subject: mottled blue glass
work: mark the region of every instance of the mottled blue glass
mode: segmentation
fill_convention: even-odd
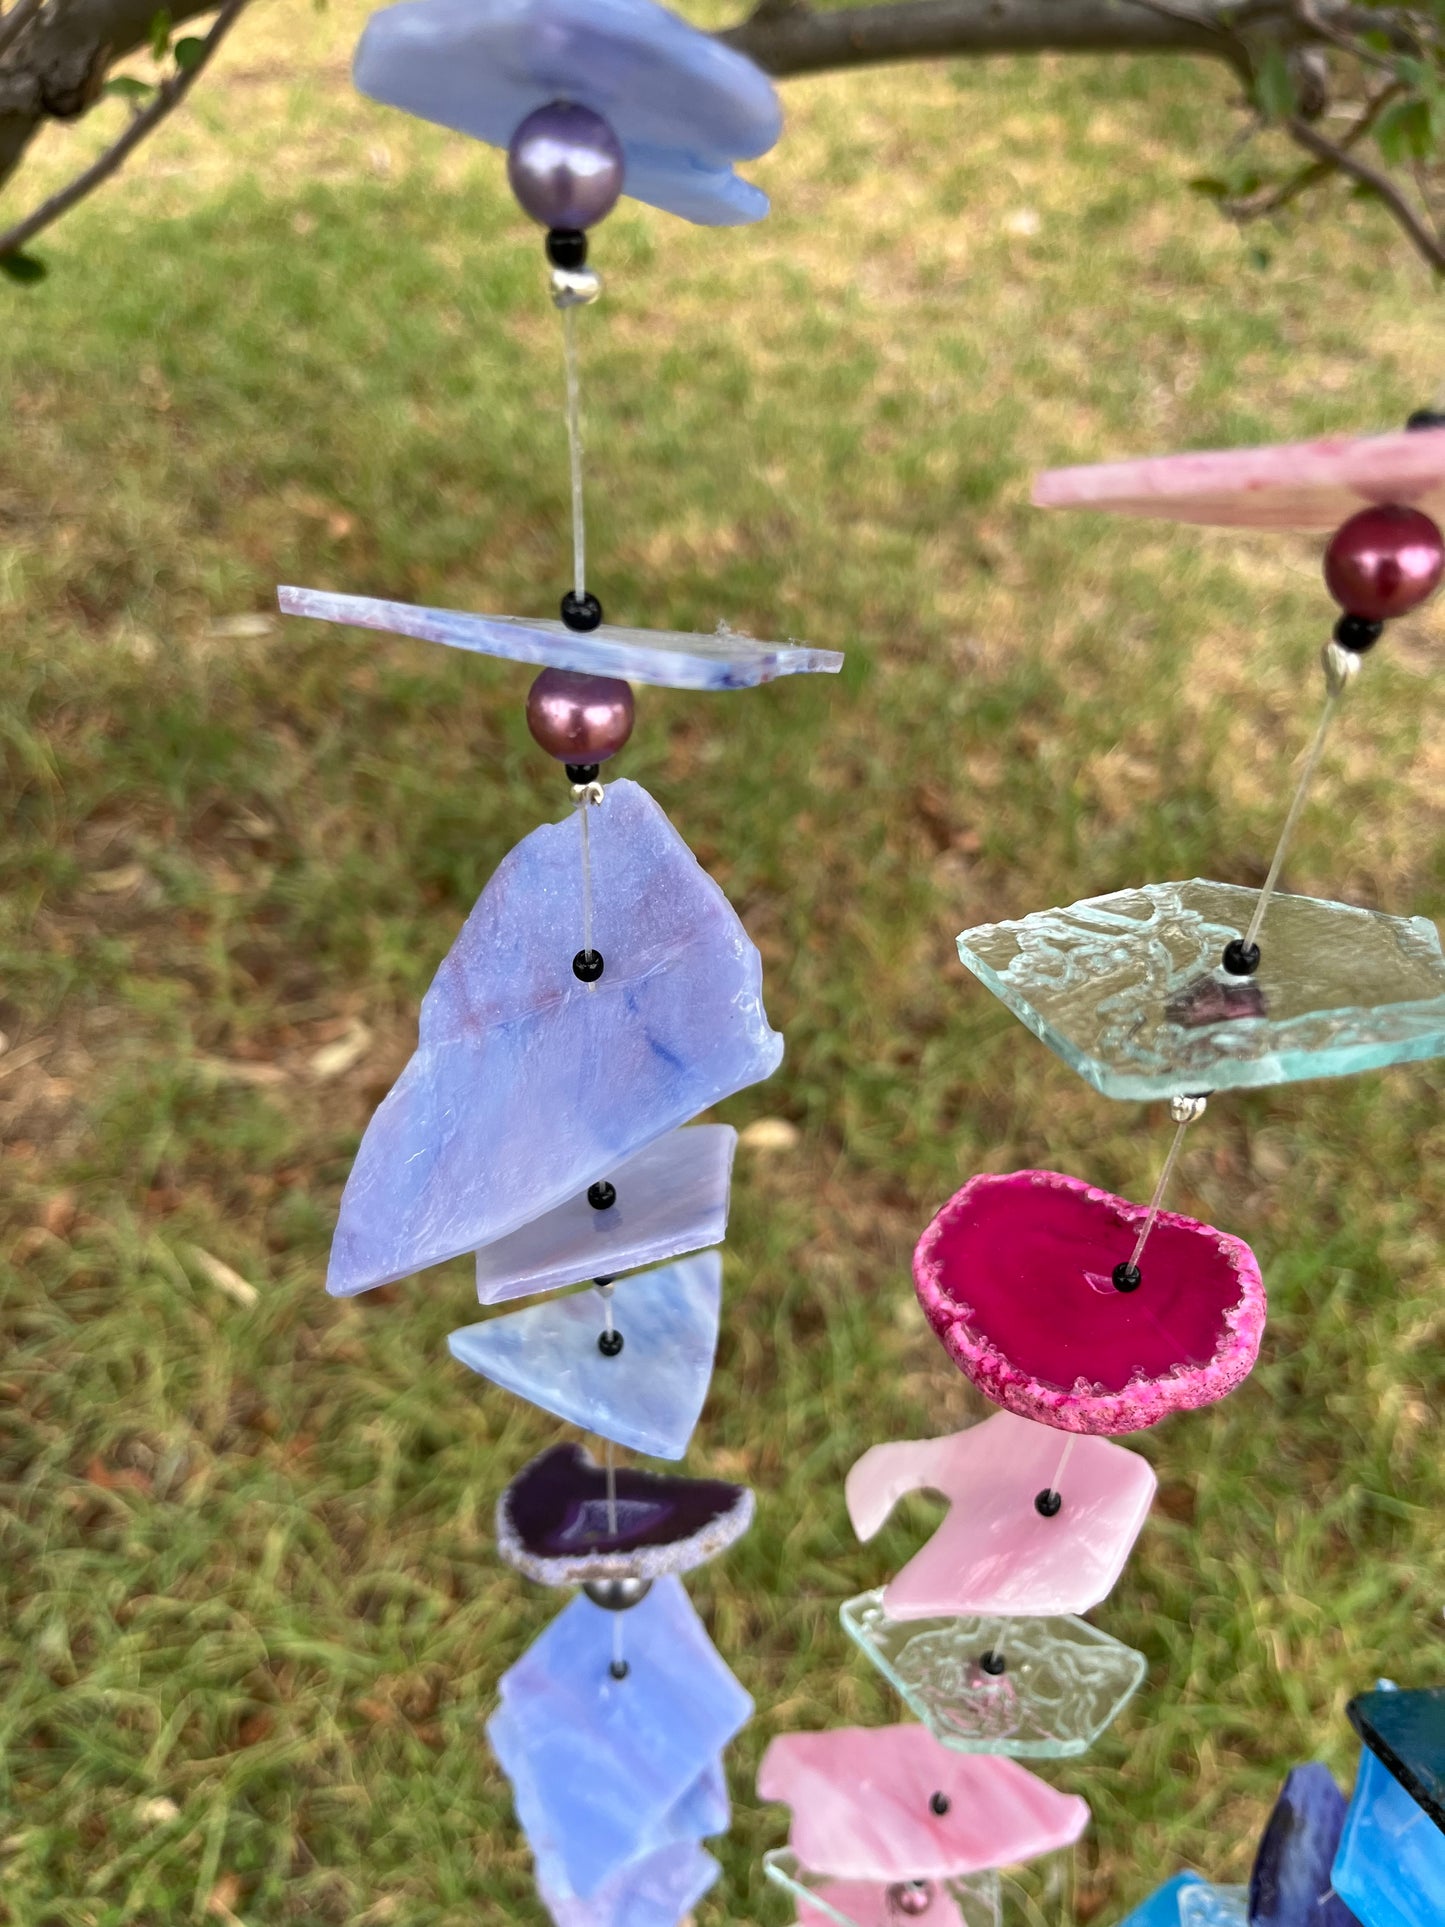
[[[1207,1885],[1198,1874],[1186,1871],[1174,1876],[1137,1907],[1120,1923],[1118,1927],[1179,1927],[1181,1898],[1186,1891]]]
[[[1368,1746],[1362,1752],[1360,1769],[1332,1874],[1335,1893],[1347,1904],[1363,1927],[1439,1927],[1445,1920],[1445,1834]]]
[[[1445,1826],[1445,1688],[1403,1690],[1393,1687],[1383,1687],[1352,1699],[1347,1710],[1351,1721],[1372,1752],[1381,1759],[1438,1825]]]

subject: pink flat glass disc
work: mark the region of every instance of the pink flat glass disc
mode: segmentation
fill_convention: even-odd
[[[1256,1360],[1265,1320],[1265,1295],[1257,1261],[1244,1242],[1179,1214],[1160,1213],[1141,1262],[1144,1282],[1132,1293],[1113,1287],[1112,1268],[1129,1257],[1146,1209],[1056,1172],[1024,1171],[975,1177],[945,1205],[924,1233],[913,1254],[915,1283],[925,1314],[954,1361],[989,1399],[1015,1413],[1067,1431],[1110,1435],[1153,1425],[1170,1413],[1214,1402],[1242,1383]]]
[[[759,1798],[785,1803],[793,1810],[789,1845],[806,1868],[838,1878],[887,1883],[918,1879],[943,1879],[1021,1863],[1075,1842],[1088,1824],[1089,1810],[1082,1798],[1062,1794],[1007,1757],[959,1754],[945,1747],[922,1725],[904,1724],[881,1728],[846,1728],[781,1735],[769,1744],[758,1774]]]
[[[1040,507],[1082,507],[1138,517],[1260,529],[1333,531],[1366,504],[1398,504],[1420,508],[1439,522],[1445,518],[1445,431],[1425,430],[1366,437],[1331,437],[1307,442],[1224,451],[1197,452],[1045,471],[1034,478],[1032,500]]]

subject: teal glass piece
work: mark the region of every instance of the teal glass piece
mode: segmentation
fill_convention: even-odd
[[[1362,1927],[1438,1927],[1445,1918],[1445,1835],[1377,1755],[1366,1746],[1332,1875],[1334,1891],[1355,1914]]]
[[[1197,879],[1144,886],[964,932],[957,941],[961,960],[1019,1019],[1101,1094],[1120,1099],[1149,1099],[1342,1075],[1445,1054],[1445,959],[1435,925],[1298,895],[1276,895],[1260,932],[1261,966],[1254,978],[1231,979],[1219,964],[1226,943],[1245,932],[1258,895],[1251,889]]]
[[[796,1904],[799,1927],[898,1927],[903,1920],[918,1919],[923,1927],[1002,1927],[1002,1899],[998,1872],[990,1870],[963,1878],[887,1884],[822,1875],[805,1868],[791,1848],[765,1852],[762,1863],[767,1877],[790,1894]],[[904,1887],[911,1890],[906,1903],[901,1895]]]
[[[1186,1891],[1203,1888],[1207,1885],[1198,1874],[1186,1871],[1176,1875],[1136,1908],[1120,1923],[1118,1927],[1180,1927],[1180,1906]]]
[[[980,1614],[892,1621],[884,1610],[882,1588],[846,1601],[839,1612],[844,1629],[939,1741],[959,1751],[995,1753],[1020,1758],[1065,1758],[1085,1752],[1116,1717],[1143,1680],[1148,1666],[1142,1655],[1081,1619],[1065,1616],[1020,1618]],[[991,1674],[982,1663],[988,1655],[1004,1658],[1004,1672]]]
[[[612,1342],[622,1339],[616,1350],[606,1349],[607,1305],[596,1288],[547,1300],[451,1333],[448,1342],[452,1355],[472,1370],[556,1416],[635,1451],[669,1460],[682,1458],[702,1410],[712,1372],[720,1318],[722,1262],[716,1250],[619,1281],[611,1292]]]
[[[1242,1886],[1219,1887],[1207,1882],[1201,1882],[1181,1890],[1178,1903],[1179,1927],[1249,1927],[1248,1890]]]
[[[1404,1690],[1394,1687],[1383,1687],[1352,1699],[1347,1709],[1349,1718],[1366,1745],[1381,1759],[1438,1826],[1445,1826],[1445,1688]]]

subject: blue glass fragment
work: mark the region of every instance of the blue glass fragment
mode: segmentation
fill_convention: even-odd
[[[1180,1901],[1185,1890],[1207,1885],[1198,1874],[1186,1871],[1176,1875],[1136,1908],[1120,1923],[1120,1927],[1179,1927]]]
[[[1351,1912],[1332,1892],[1331,1875],[1348,1804],[1326,1765],[1311,1763],[1291,1769],[1264,1831],[1253,1868],[1249,1891],[1249,1927],[1358,1927]]]
[[[1364,1927],[1438,1927],[1445,1918],[1445,1835],[1382,1761],[1367,1746],[1362,1753],[1359,1773],[1332,1875],[1334,1889]]]
[[[1370,1750],[1383,1761],[1439,1827],[1445,1828],[1445,1688],[1403,1690],[1396,1688],[1383,1688],[1352,1699],[1347,1709],[1350,1720]]]

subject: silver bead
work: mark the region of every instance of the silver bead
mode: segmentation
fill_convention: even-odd
[[[1328,693],[1332,698],[1341,695],[1360,670],[1361,658],[1358,653],[1345,649],[1332,638],[1324,647],[1321,654],[1321,661]]]
[[[651,1579],[633,1577],[587,1581],[582,1588],[589,1600],[605,1611],[614,1612],[626,1611],[642,1602],[651,1588]]]
[[[596,301],[602,292],[603,284],[601,276],[592,268],[585,266],[579,269],[566,269],[553,266],[550,272],[550,290],[553,303],[559,310],[587,305]]]
[[[1203,1116],[1207,1107],[1207,1096],[1203,1094],[1177,1095],[1170,1100],[1170,1114],[1173,1121],[1179,1125],[1191,1124]]]

